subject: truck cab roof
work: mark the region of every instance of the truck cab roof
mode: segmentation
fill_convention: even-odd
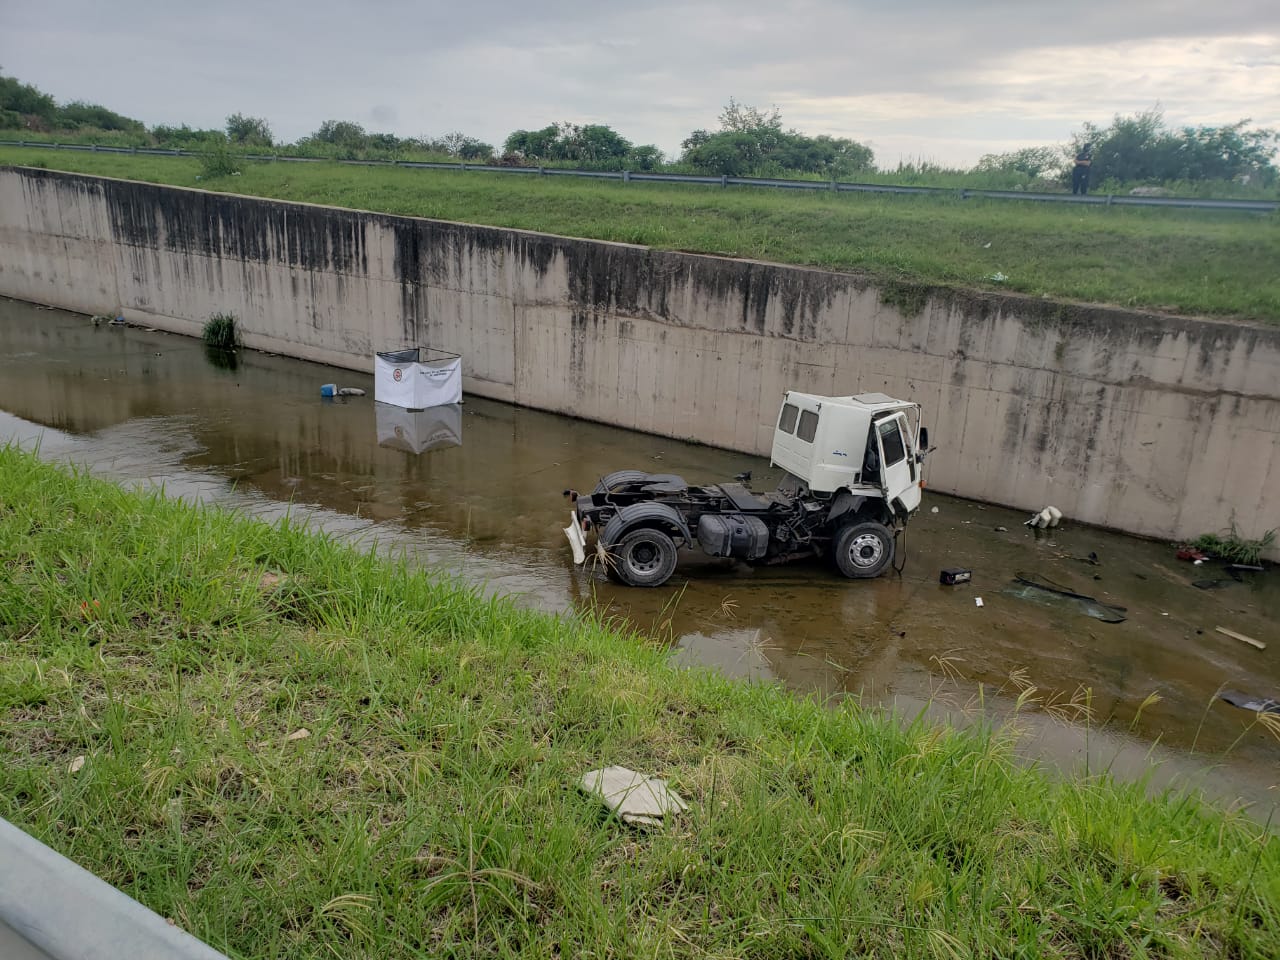
[[[795,391],[787,391],[785,399],[793,401],[798,399],[816,404],[835,405],[860,409],[873,416],[880,412],[897,410],[917,406],[914,403],[893,398],[885,394],[876,392],[847,396],[824,396],[800,393]]]

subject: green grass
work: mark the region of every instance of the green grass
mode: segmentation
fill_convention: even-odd
[[[9,447],[0,460],[0,814],[233,957],[563,956],[746,957],[1274,957],[1280,954],[1280,846],[1250,819],[1098,777],[1058,781],[1013,762],[1011,728],[969,730],[889,720],[848,703],[834,710],[771,687],[670,669],[663,646],[596,622],[535,614],[288,526],[274,527],[65,473]],[[665,776],[690,807],[674,824],[642,833],[606,818],[572,786],[585,770],[611,762]]]
[[[1026,294],[1179,313],[1223,316],[1280,322],[1280,215],[1092,207],[930,197],[777,192],[695,186],[583,181],[565,178],[313,164],[247,164],[239,177],[198,184],[198,160],[0,148],[0,163],[45,164],[53,168],[393,213],[487,224],[722,255],[864,272],[882,280],[912,280],[950,287],[1010,290]],[[1009,278],[1002,283],[987,279],[999,273]]]
[[[204,325],[202,332],[202,338],[205,345],[211,348],[221,350],[236,350],[240,345],[240,337],[236,317],[229,313],[216,313],[211,315]]]
[[[1273,529],[1265,531],[1260,537],[1253,539],[1242,536],[1237,529],[1233,520],[1230,529],[1219,534],[1205,534],[1193,541],[1191,545],[1213,557],[1230,562],[1251,565],[1262,564],[1263,556],[1276,540],[1277,531]]]

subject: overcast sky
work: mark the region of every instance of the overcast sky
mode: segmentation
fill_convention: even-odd
[[[805,0],[614,3],[607,0],[367,0],[256,0],[0,0],[0,68],[65,100],[87,99],[147,122],[220,127],[233,112],[266,117],[278,139],[292,140],[314,131],[325,119],[353,119],[372,131],[430,137],[457,130],[499,146],[511,131],[563,120],[607,124],[635,143],[654,143],[671,155],[694,128],[712,128],[727,99],[781,110],[785,126],[868,142],[881,165],[920,159],[967,167],[985,153],[1065,140],[1087,120],[1104,125],[1115,115],[1161,106],[1170,124],[1217,124],[1250,117],[1259,125],[1280,128],[1280,0],[1121,0],[1112,3],[1026,0]]]

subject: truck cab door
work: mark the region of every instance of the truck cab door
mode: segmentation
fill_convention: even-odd
[[[887,504],[899,498],[908,511],[914,511],[919,504],[921,497],[917,473],[919,468],[911,444],[911,434],[905,414],[897,413],[878,419],[873,426],[880,457],[880,483]]]

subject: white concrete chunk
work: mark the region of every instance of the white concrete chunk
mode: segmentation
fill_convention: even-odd
[[[656,826],[662,824],[665,814],[683,812],[687,807],[683,800],[668,787],[665,780],[646,776],[621,766],[611,766],[585,773],[580,782],[580,788],[589,795],[597,797],[625,823],[636,825]]]

